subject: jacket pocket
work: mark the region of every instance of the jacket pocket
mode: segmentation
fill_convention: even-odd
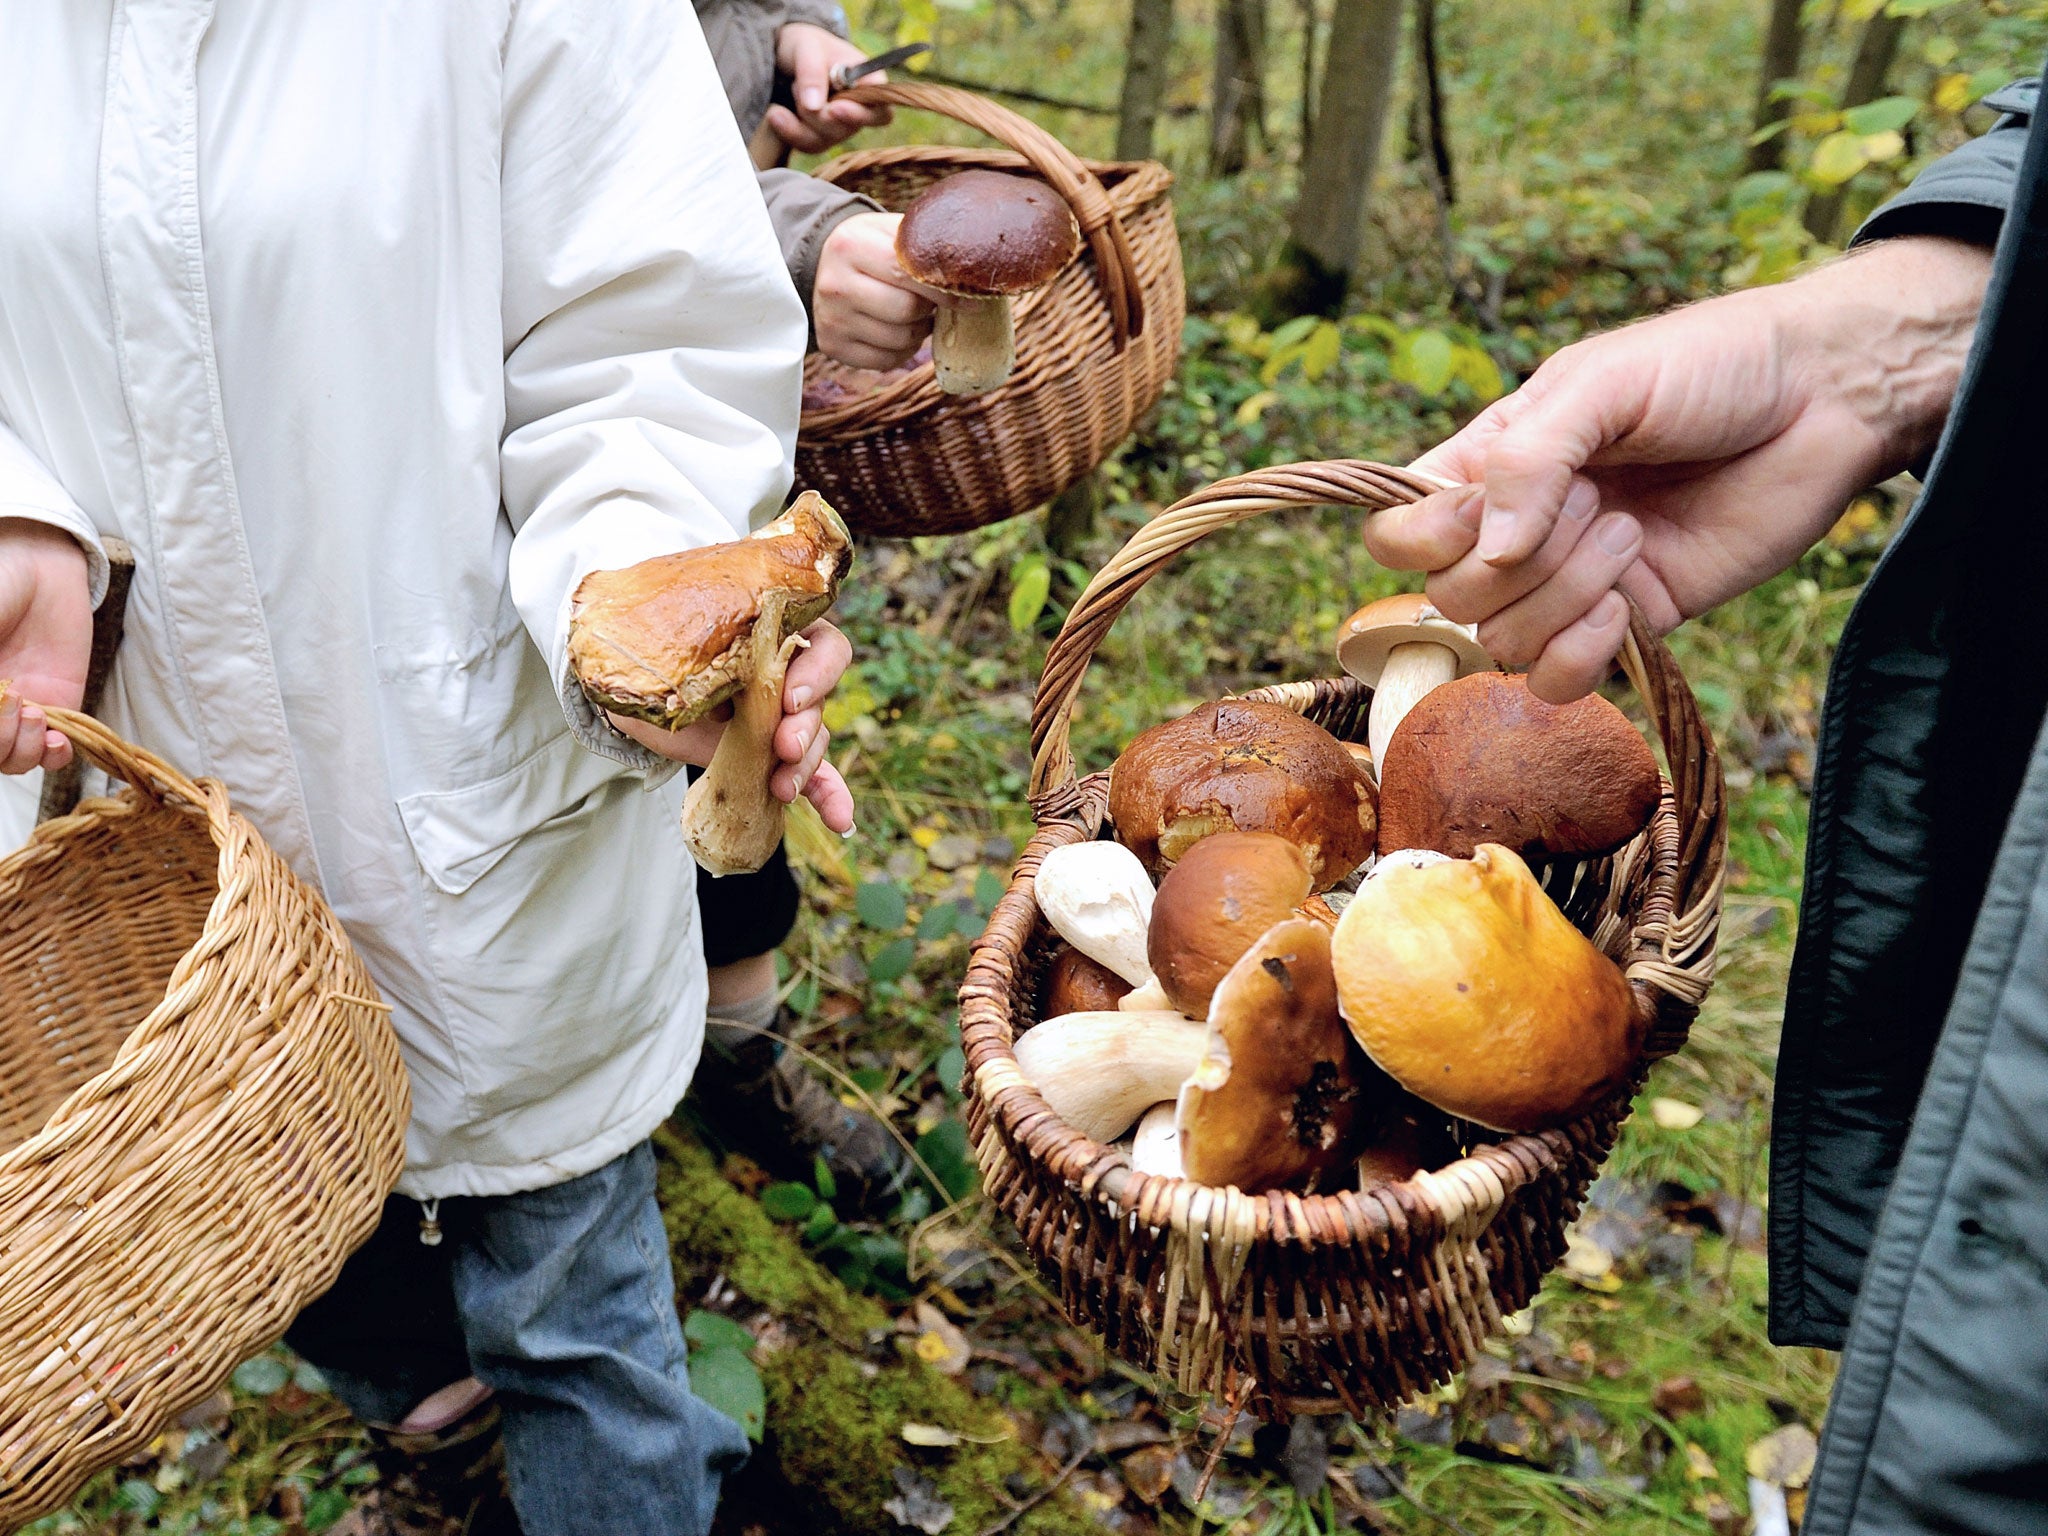
[[[521,840],[539,831],[566,831],[595,817],[603,798],[598,792],[623,773],[620,765],[585,751],[565,729],[511,768],[483,781],[454,789],[416,793],[401,797],[396,804],[419,865],[435,886],[448,895],[461,896],[498,865]]]

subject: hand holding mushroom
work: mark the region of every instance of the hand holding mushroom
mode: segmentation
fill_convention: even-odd
[[[716,874],[758,869],[782,835],[782,805],[805,793],[829,827],[844,832],[852,827],[852,797],[823,754],[830,739],[819,712],[851,656],[843,635],[817,617],[829,607],[851,558],[851,541],[834,511],[808,492],[783,515],[745,540],[650,559],[625,570],[593,572],[580,583],[572,603],[569,660],[587,696],[633,740],[676,760],[710,765],[686,802],[684,831],[694,855]],[[731,699],[732,722],[717,724],[712,714]]]

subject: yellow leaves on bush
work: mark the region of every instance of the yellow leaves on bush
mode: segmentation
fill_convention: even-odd
[[[1847,182],[1870,162],[1863,137],[1846,130],[1840,130],[1826,135],[1815,147],[1808,168],[1811,177],[1826,186],[1836,186]]]
[[[1953,114],[1959,114],[1969,106],[1973,98],[1970,74],[1957,72],[1944,75],[1938,80],[1931,95],[1934,105],[1942,111]]]

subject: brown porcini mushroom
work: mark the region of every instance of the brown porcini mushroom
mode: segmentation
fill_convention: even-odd
[[[853,556],[850,536],[836,512],[815,492],[807,492],[780,516],[745,539],[651,559],[621,570],[591,572],[579,584],[572,599],[568,653],[581,687],[596,706],[675,731],[731,699],[734,713],[707,768],[687,795],[683,823],[684,838],[696,860],[715,875],[759,870],[782,838],[784,808],[768,789],[776,763],[771,740],[783,716],[783,680],[790,658],[804,643],[799,632],[830,608]]]
[[[1614,705],[1594,694],[1559,707],[1532,695],[1523,677],[1481,672],[1441,686],[1417,703],[1394,733],[1382,766],[1379,805],[1380,850],[1432,849],[1458,858],[1469,857],[1481,843],[1500,843],[1527,858],[1602,855],[1622,847],[1648,824],[1661,798],[1661,780],[1649,744]]]
[[[1048,1017],[1072,1013],[1118,1010],[1121,999],[1132,991],[1132,984],[1084,952],[1064,945],[1056,955],[1047,977],[1041,1016]]]
[[[1276,924],[1290,917],[1309,898],[1312,884],[1306,859],[1297,845],[1271,833],[1221,832],[1198,841],[1163,878],[1156,893],[1147,944],[1147,957],[1170,1006],[1194,1018],[1207,1017],[1216,987],[1250,946]]]
[[[1467,674],[1490,669],[1494,663],[1478,642],[1475,629],[1443,619],[1421,594],[1401,594],[1366,605],[1351,616],[1340,629],[1338,660],[1344,671],[1373,689],[1368,718],[1368,743],[1375,768],[1384,780],[1387,747],[1397,725],[1418,700],[1433,689]]]
[[[1620,969],[1571,925],[1513,851],[1489,843],[1468,859],[1394,865],[1364,884],[1346,908],[1331,941],[1340,1007],[1355,1039],[1373,1061],[1408,1091],[1446,1113],[1503,1132],[1535,1132],[1569,1121],[1626,1088],[1643,1043],[1646,1022]]]
[[[1011,297],[1046,285],[1075,258],[1080,248],[1080,231],[1070,206],[1049,185],[1035,179],[989,170],[969,170],[932,182],[904,210],[895,241],[898,264],[912,280],[965,302],[958,307],[941,307],[934,316],[933,355],[937,385],[948,393],[976,393],[996,388],[1008,379],[1016,357]]]
[[[1246,950],[1215,991],[1202,1056],[1179,1095],[1177,1120],[1184,1176],[1206,1184],[1235,1186],[1247,1192],[1312,1186],[1325,1172],[1356,1159],[1359,1111],[1372,1068],[1360,1056],[1339,1014],[1329,931],[1309,920],[1290,918],[1273,926]]]
[[[1203,837],[1222,831],[1267,832],[1286,838],[1304,852],[1315,888],[1328,889],[1359,866],[1373,849],[1376,829],[1375,791],[1370,776],[1328,731],[1280,705],[1226,698],[1150,728],[1131,741],[1110,771],[1110,815],[1117,836],[1155,875],[1168,869]]]
[[[1207,1036],[1205,1025],[1172,1012],[1107,1011],[1065,1015],[1046,1020],[1018,1036],[1013,1050],[1019,1071],[1063,1121],[1092,1140],[1106,1144],[1124,1134],[1150,1106],[1175,1097],[1201,1060]]]

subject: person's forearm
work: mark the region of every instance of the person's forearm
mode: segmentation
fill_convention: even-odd
[[[1871,245],[1775,291],[1777,303],[1786,306],[1785,328],[1813,396],[1834,398],[1875,436],[1878,457],[1894,472],[1920,461],[1937,441],[1952,405],[1975,332],[1991,270],[1991,252],[1983,247],[1935,237],[1914,237]]]

